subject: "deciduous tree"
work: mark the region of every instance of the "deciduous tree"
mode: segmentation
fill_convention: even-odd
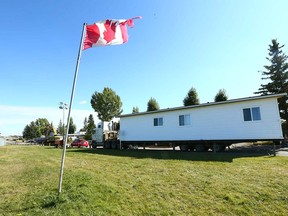
[[[29,139],[33,139],[41,136],[45,136],[47,131],[47,128],[49,128],[53,127],[52,123],[50,124],[48,120],[45,118],[39,118],[35,120],[37,121],[33,121],[28,125],[26,125],[23,131],[23,138]]]
[[[93,94],[90,102],[93,109],[97,112],[98,118],[102,121],[110,121],[116,116],[121,114],[123,110],[122,109],[122,103],[120,98],[111,88],[105,87],[102,93],[100,92],[96,92]]]

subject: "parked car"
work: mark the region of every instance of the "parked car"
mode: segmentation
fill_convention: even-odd
[[[83,139],[75,139],[71,144],[70,146],[73,147],[75,146],[79,148],[82,147],[89,147],[89,142]]]
[[[46,139],[45,137],[39,137],[34,139],[37,144],[44,144],[44,143]]]

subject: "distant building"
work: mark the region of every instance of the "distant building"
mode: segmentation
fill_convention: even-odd
[[[0,146],[4,146],[6,143],[6,142],[5,138],[1,137],[0,138]]]

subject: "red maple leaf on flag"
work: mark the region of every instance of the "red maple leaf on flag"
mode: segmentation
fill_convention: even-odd
[[[105,19],[107,20],[102,20],[91,25],[86,25],[86,32],[85,39],[83,42],[83,50],[85,50],[89,48],[99,46],[114,45],[123,44],[127,42],[128,40],[128,34],[126,25],[130,27],[133,27],[133,20],[136,19],[141,19],[140,15],[137,17],[131,18],[127,20],[122,19],[120,20],[113,20]]]
[[[115,36],[116,26],[117,22],[113,22],[112,20],[106,20],[105,24],[104,25],[104,26],[106,30],[103,34],[104,34],[104,38],[107,42],[108,43],[112,41],[114,38],[115,40]]]

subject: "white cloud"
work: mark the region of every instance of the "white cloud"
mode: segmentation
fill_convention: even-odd
[[[85,100],[81,101],[80,100],[79,104],[87,104],[87,101]]]
[[[46,118],[49,122],[53,122],[54,127],[58,126],[60,120],[63,121],[63,111],[57,108],[47,107],[37,107],[15,106],[6,106],[0,105],[0,133],[5,136],[12,135],[22,135],[24,127],[32,121],[34,121],[38,118]],[[77,130],[81,129],[83,126],[84,118],[92,114],[96,123],[99,121],[95,112],[94,111],[77,109],[71,109],[71,116],[73,119],[74,124],[76,124]],[[65,123],[67,120],[68,110],[65,110]]]

